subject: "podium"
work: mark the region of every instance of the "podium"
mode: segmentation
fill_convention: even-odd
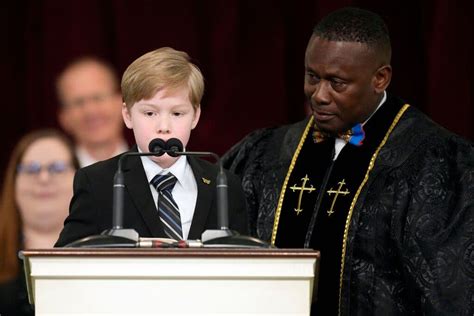
[[[150,249],[143,248],[127,249],[86,249],[57,248],[44,250],[25,250],[20,253],[23,258],[30,302],[35,305],[36,315],[227,315],[309,315],[312,298],[316,291],[319,257],[319,251],[300,249],[251,249],[221,248]]]

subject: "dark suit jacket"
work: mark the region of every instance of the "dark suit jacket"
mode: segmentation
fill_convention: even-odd
[[[74,194],[70,206],[70,213],[65,222],[64,227],[55,246],[60,247],[84,237],[100,234],[104,230],[112,228],[113,178],[117,168],[120,155],[78,170],[74,179]],[[128,157],[123,164],[124,176],[126,188],[124,199],[124,228],[134,228],[141,237],[166,237],[149,186],[141,160],[137,157]],[[187,157],[197,183],[198,193],[195,210],[189,234],[188,239],[201,239],[201,234],[207,229],[217,229],[216,182],[217,166],[199,158]],[[245,198],[239,179],[234,175],[227,172],[229,199],[229,228],[248,235],[248,224]]]

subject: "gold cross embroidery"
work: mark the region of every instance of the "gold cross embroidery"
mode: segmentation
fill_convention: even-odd
[[[347,188],[343,191],[341,191],[342,187],[346,184],[344,178],[342,181],[338,182],[339,186],[340,187],[336,190],[331,189],[327,191],[328,195],[335,194],[335,195],[332,202],[330,210],[327,211],[328,216],[331,216],[334,212],[333,208],[334,208],[335,203],[338,196],[340,194],[346,195],[350,193],[347,189]]]
[[[308,191],[310,193],[316,190],[312,185],[309,187],[305,187],[306,184],[309,179],[307,175],[305,175],[305,177],[300,179],[303,181],[301,187],[297,187],[296,184],[289,188],[294,192],[297,190],[299,190],[300,191],[298,199],[298,203],[297,208],[294,209],[297,215],[298,215],[304,210],[302,209],[301,208],[301,204],[303,193],[304,191]]]

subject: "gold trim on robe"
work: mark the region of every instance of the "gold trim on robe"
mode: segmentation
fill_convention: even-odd
[[[406,104],[400,109],[380,144],[375,151],[370,160],[369,165],[363,180],[356,193],[355,194],[350,206],[349,212],[346,221],[344,232],[342,249],[341,264],[340,276],[339,295],[339,300],[338,315],[340,315],[341,309],[342,292],[343,280],[343,276],[345,257],[347,246],[347,241],[350,227],[350,223],[355,205],[362,190],[365,185],[368,181],[369,175],[375,164],[375,160],[376,160],[380,151],[385,144],[388,138],[402,116],[409,107],[409,104]]]
[[[296,161],[302,148],[306,138],[309,132],[313,125],[313,120],[315,119],[311,116],[307,124],[294,154],[291,162],[281,190],[280,195],[275,213],[274,224],[272,232],[271,241],[271,245],[274,246],[275,244],[277,231],[282,207],[285,194],[289,179],[296,163]]]
[[[341,307],[344,264],[347,246],[347,242],[351,220],[354,208],[361,192],[368,180],[370,173],[374,166],[380,151],[385,144],[388,138],[402,116],[409,107],[409,104],[405,104],[399,111],[391,124],[379,146],[377,148],[371,158],[366,172],[364,178],[355,194],[350,206],[346,220],[343,238],[341,263],[339,293],[339,302],[338,313],[340,316]],[[280,216],[286,191],[290,177],[307,136],[313,124],[313,117],[311,117],[306,126],[291,161],[287,174],[283,183],[275,214],[274,222],[271,239],[271,246],[275,245]]]

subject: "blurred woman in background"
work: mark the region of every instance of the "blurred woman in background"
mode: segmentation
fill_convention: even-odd
[[[20,249],[52,248],[62,230],[64,220],[68,214],[69,203],[72,196],[72,184],[75,171],[78,167],[78,162],[71,142],[59,131],[51,129],[42,129],[27,134],[19,141],[13,151],[6,171],[0,198],[0,315],[33,315],[34,311],[28,302],[24,274],[18,254]]]

